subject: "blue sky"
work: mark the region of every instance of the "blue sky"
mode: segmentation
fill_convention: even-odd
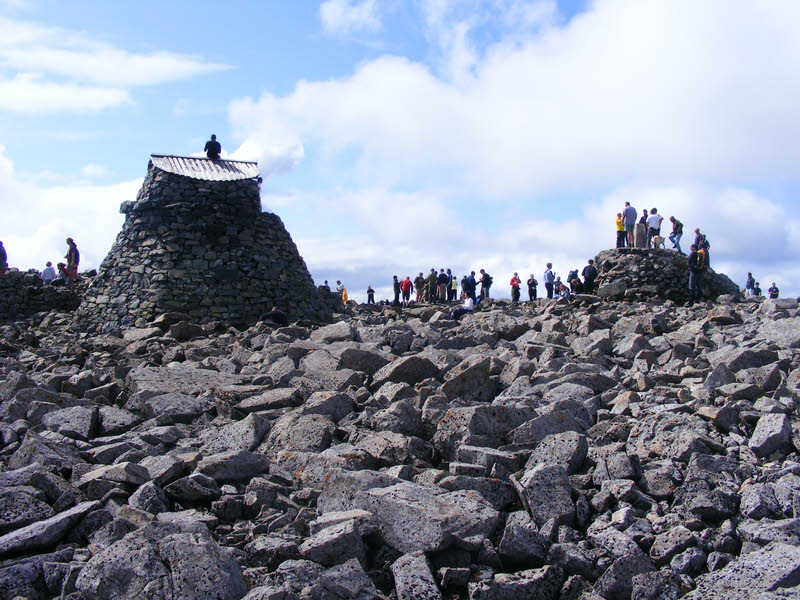
[[[316,281],[343,279],[353,297],[361,298],[368,283],[386,297],[391,277],[447,266],[459,274],[484,267],[494,275],[497,295],[506,295],[511,272],[540,275],[549,260],[562,275],[614,243],[613,218],[627,199],[640,210],[655,206],[665,218],[675,214],[691,230],[699,226],[711,239],[715,266],[741,284],[751,270],[765,289],[774,280],[785,294],[800,295],[800,221],[797,215],[800,76],[800,41],[792,28],[800,16],[798,2],[573,0],[456,0],[196,1],[0,0],[0,21],[6,34],[0,45],[0,231],[12,266],[27,269],[61,257],[66,235],[76,238],[86,267],[98,266],[122,225],[118,204],[135,196],[151,153],[191,154],[200,151],[210,132],[216,133],[229,157],[259,161],[265,178],[261,204],[282,217]]]

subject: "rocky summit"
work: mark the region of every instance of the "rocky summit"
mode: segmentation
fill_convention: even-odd
[[[276,600],[397,599],[547,600],[768,599],[800,596],[800,312],[794,299],[739,301],[732,294],[688,309],[669,300],[640,301],[623,291],[626,302],[591,297],[516,305],[493,300],[455,323],[446,308],[349,307],[326,326],[302,322],[281,328],[263,320],[244,330],[170,311],[133,327],[100,333],[74,333],[71,314],[54,309],[0,327],[0,599],[139,600]],[[607,285],[623,279],[608,269]]]

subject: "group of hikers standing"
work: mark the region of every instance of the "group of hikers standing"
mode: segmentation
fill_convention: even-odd
[[[55,285],[65,285],[72,288],[78,280],[78,268],[80,260],[80,253],[72,237],[65,239],[68,247],[65,257],[66,261],[57,263],[57,268],[58,272],[52,267],[52,262],[48,261],[40,276],[44,284]],[[0,275],[4,275],[8,268],[7,259],[7,251],[0,240]]]
[[[753,296],[758,297],[764,295],[760,287],[760,283],[755,280],[751,272],[748,272],[744,289],[743,291],[745,296]],[[779,290],[773,281],[771,286],[767,291],[768,297],[771,299],[775,299],[779,297]]]

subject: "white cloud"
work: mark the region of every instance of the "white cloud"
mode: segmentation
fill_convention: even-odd
[[[231,68],[226,65],[207,61],[199,57],[163,51],[147,53],[133,53],[73,31],[0,17],[0,27],[5,33],[0,42],[0,109],[12,112],[34,113],[43,112],[97,111],[120,105],[130,101],[128,90],[133,87],[160,84],[215,72]]]
[[[377,0],[327,0],[320,5],[320,17],[322,25],[325,31],[338,34],[362,31],[374,32],[381,29],[381,23],[378,13]]]
[[[104,166],[93,163],[90,163],[81,168],[81,176],[88,178],[99,178],[104,177],[110,174],[109,170]]]
[[[800,41],[791,28],[800,16],[800,3],[759,4],[719,2],[626,3],[601,1],[563,27],[550,26],[508,43],[505,38],[478,51],[477,47],[454,42],[450,56],[455,66],[448,72],[473,73],[456,81],[435,75],[426,65],[387,55],[360,65],[350,77],[321,82],[300,82],[291,94],[232,103],[230,116],[245,139],[259,145],[263,130],[279,130],[290,166],[299,154],[288,151],[315,143],[323,156],[355,155],[359,173],[373,182],[408,183],[435,174],[488,196],[529,195],[564,187],[614,186],[620,180],[682,178],[707,181],[764,179],[798,172],[800,157],[794,150],[800,131],[793,99],[800,96]],[[469,68],[472,51],[477,52],[475,65]]]
[[[121,89],[100,87],[89,85],[48,81],[35,74],[19,74],[12,79],[0,79],[0,110],[22,113],[71,112],[92,112],[118,106],[130,102],[129,92]]]
[[[81,269],[97,268],[111,247],[122,225],[123,217],[117,210],[122,201],[134,200],[142,179],[110,185],[98,186],[83,183],[51,186],[23,179],[14,172],[13,166],[0,147],[0,190],[3,218],[0,228],[0,237],[8,253],[9,266],[21,269],[36,268],[40,270],[48,260],[56,263],[66,252],[65,238],[73,236],[81,252]]]

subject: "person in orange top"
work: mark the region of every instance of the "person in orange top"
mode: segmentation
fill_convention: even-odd
[[[402,295],[402,303],[403,307],[408,307],[410,300],[410,295],[413,288],[413,284],[408,275],[400,284]]]

